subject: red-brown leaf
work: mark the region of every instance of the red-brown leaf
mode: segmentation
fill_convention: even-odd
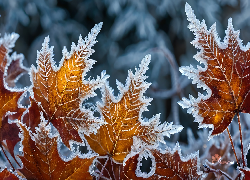
[[[137,164],[142,162],[138,162],[139,154],[137,154],[129,158],[126,162],[124,169],[124,176],[130,179],[146,179],[150,180],[159,179],[167,179],[178,180],[187,179],[192,180],[201,178],[201,173],[198,168],[199,168],[199,164],[198,155],[193,154],[186,158],[181,157],[181,153],[180,155],[178,144],[177,147],[172,151],[168,149],[164,151],[155,149],[147,149],[147,153],[152,155],[151,160],[153,165],[152,166],[155,166],[155,169],[152,167],[151,172],[153,168],[153,172],[154,171],[151,176],[146,178],[146,177],[143,178],[137,177],[136,170],[139,166]],[[153,156],[154,159],[152,159]]]
[[[92,162],[94,158],[86,159],[81,159],[77,157],[71,160],[66,162],[62,160],[57,149],[58,137],[50,135],[50,125],[45,126],[48,124],[44,121],[41,122],[36,130],[36,133],[29,132],[25,126],[26,125],[20,124],[22,135],[23,156],[17,156],[22,160],[23,166],[19,171],[28,179],[48,180],[55,179],[84,179],[82,178],[90,179],[92,178],[88,171],[88,168]]]
[[[208,31],[204,21],[200,22],[196,18],[193,11],[190,6],[186,3],[186,10],[189,22],[190,20],[189,28],[193,31],[196,36],[195,40],[192,42],[197,48],[201,50],[195,57],[195,58],[206,66],[204,68],[200,67],[196,69],[192,67],[183,67],[179,69],[183,74],[188,76],[193,79],[193,83],[198,83],[198,86],[207,89],[208,93],[205,97],[201,93],[197,99],[190,97],[190,101],[184,98],[180,104],[186,108],[191,108],[187,111],[195,116],[197,122],[199,122],[201,127],[209,127],[213,128],[211,135],[216,135],[222,133],[229,125],[236,114],[240,112],[250,113],[250,107],[249,105],[250,101],[250,53],[249,46],[244,47],[239,37],[239,31],[235,31],[233,27],[231,17],[228,21],[228,27],[226,31],[226,37],[222,43],[217,35],[215,23]]]

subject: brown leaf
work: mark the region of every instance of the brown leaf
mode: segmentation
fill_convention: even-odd
[[[94,41],[102,25],[100,24],[94,27],[85,42],[80,36],[77,47],[73,43],[70,55],[65,49],[63,51],[64,55],[59,68],[55,67],[55,63],[53,60],[53,48],[49,48],[49,37],[45,38],[42,49],[38,54],[37,61],[38,66],[36,70],[33,66],[32,73],[34,99],[42,109],[45,114],[45,116],[58,130],[65,145],[69,147],[69,140],[72,140],[80,142],[82,141],[77,131],[80,131],[86,133],[93,132],[103,123],[93,116],[93,112],[87,109],[82,108],[82,102],[86,99],[95,95],[94,91],[101,86],[103,80],[99,78],[96,80],[84,80],[85,75],[95,62],[87,58],[94,52],[91,48],[96,41]]]
[[[90,169],[93,173],[92,175],[95,176],[95,179],[107,179],[118,180],[125,179],[123,172],[123,164],[121,163],[114,162],[112,158],[108,156],[98,156],[100,157],[95,157],[97,158],[93,161],[92,166]]]
[[[190,22],[189,27],[191,31],[193,31],[196,36],[195,40],[191,43],[201,51],[194,57],[206,66],[203,68],[199,66],[197,70],[192,67],[184,67],[179,69],[183,74],[188,76],[193,79],[193,83],[198,83],[198,87],[202,87],[207,90],[208,94],[205,96],[199,93],[199,97],[195,99],[191,97],[191,100],[183,99],[182,106],[186,108],[190,108],[189,112],[195,116],[201,127],[212,127],[213,129],[210,135],[216,135],[222,133],[229,125],[236,114],[240,112],[250,113],[250,93],[249,95],[250,87],[250,53],[249,46],[244,47],[239,37],[239,31],[234,31],[231,17],[228,21],[228,27],[226,31],[226,37],[224,38],[224,42],[220,42],[220,39],[217,34],[215,23],[208,31],[204,21],[200,22],[196,18],[193,11],[190,6],[186,3],[186,10],[188,18]]]
[[[22,112],[26,109],[22,108],[19,108],[18,105],[18,101],[21,96],[24,93],[22,92],[16,92],[9,90],[4,87],[3,77],[3,73],[0,71],[0,106],[0,119],[1,117],[0,124],[0,129],[2,126],[2,121],[5,116],[6,113],[9,112],[16,114],[22,114]]]
[[[33,133],[35,132],[35,128],[39,126],[38,125],[40,122],[40,118],[42,111],[42,110],[38,105],[36,101],[30,97],[29,100],[30,98],[30,106],[26,112],[24,114],[22,118],[22,123],[26,124],[26,126],[30,128],[30,129]]]
[[[7,70],[7,74],[5,78],[5,82],[7,83],[9,87],[15,87],[15,84],[18,79],[22,74],[27,73],[28,73],[28,69],[24,67],[22,63],[23,59],[24,58],[22,54],[18,54],[18,56],[15,52],[11,57],[11,61],[10,65],[9,65]]]
[[[14,158],[14,147],[19,140],[20,142],[20,139],[18,135],[19,131],[19,129],[16,125],[15,123],[11,124],[8,123],[8,119],[14,120],[20,118],[25,109],[23,108],[19,108],[18,105],[18,101],[21,96],[24,93],[21,91],[16,91],[8,89],[6,89],[4,79],[4,74],[6,70],[8,67],[7,66],[12,60],[13,59],[9,57],[9,53],[11,52],[11,48],[14,47],[15,42],[18,37],[18,35],[13,33],[14,34],[6,35],[2,38],[0,38],[0,103],[0,139],[1,145],[5,147],[5,149],[9,151],[9,152]]]
[[[11,59],[10,60],[9,54],[12,50],[11,48],[15,47],[14,46],[14,44],[19,36],[18,34],[13,33],[11,34],[5,34],[5,36],[1,38],[0,39],[0,71],[5,72],[5,69],[8,63],[10,63]]]
[[[165,151],[156,149],[147,149],[143,152],[147,158],[151,158],[152,162],[151,172],[147,174],[142,178],[142,173],[140,169],[138,171],[138,164],[141,160],[140,154],[137,154],[129,158],[125,163],[124,170],[124,174],[128,179],[146,179],[150,180],[159,179],[167,179],[178,180],[187,179],[192,180],[201,178],[201,173],[198,168],[199,168],[199,159],[197,154],[190,155],[186,158],[181,157],[180,148],[177,144],[173,151],[166,149]],[[140,174],[140,177],[136,176]]]
[[[244,180],[250,180],[250,169],[248,168],[246,168],[242,169],[244,168],[239,168],[240,171],[242,171],[240,172],[244,174]]]
[[[18,142],[22,139],[19,138],[19,129],[16,123],[9,124],[8,121],[8,117],[5,117],[2,122],[2,125],[0,133],[0,139],[1,143],[12,156],[12,157],[16,157],[14,155],[14,148],[17,143]]]
[[[92,162],[94,158],[86,159],[81,159],[77,157],[67,162],[63,161],[59,155],[57,147],[58,135],[52,135],[50,131],[50,125],[45,125],[48,123],[43,119],[36,130],[36,134],[28,131],[26,126],[20,123],[20,127],[22,134],[22,138],[23,156],[18,156],[21,160],[23,164],[23,168],[18,170],[28,179],[38,179],[44,180],[49,179],[47,180],[54,179],[83,179],[83,177],[87,179],[91,179],[91,176],[88,171],[88,167]]]

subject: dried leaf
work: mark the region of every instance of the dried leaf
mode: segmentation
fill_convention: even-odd
[[[2,125],[0,133],[0,140],[3,147],[5,147],[12,156],[12,157],[16,157],[14,155],[14,148],[18,141],[19,142],[21,140],[18,135],[19,133],[19,129],[16,124],[17,123],[13,123],[9,124],[8,121],[8,117],[5,117],[2,122]]]
[[[20,123],[20,127],[22,134],[22,140],[23,156],[18,156],[21,160],[24,166],[20,169],[17,169],[28,179],[39,179],[44,180],[49,179],[47,180],[54,179],[81,179],[82,177],[86,177],[86,179],[91,179],[91,176],[88,171],[88,167],[92,162],[94,158],[86,159],[81,159],[77,157],[67,162],[63,161],[59,155],[57,147],[58,139],[58,134],[52,135],[50,131],[50,124],[46,125],[47,121],[44,120],[41,115],[41,122],[36,129],[36,134],[29,131],[25,125]]]
[[[248,168],[239,168],[240,171],[242,171],[240,172],[244,174],[244,180],[249,180],[250,178],[250,169]]]
[[[183,98],[183,101],[179,103],[184,108],[189,108],[188,112],[193,114],[200,125],[200,127],[211,127],[212,131],[209,133],[213,136],[222,133],[229,125],[236,114],[240,112],[250,113],[250,97],[249,93],[250,87],[249,81],[250,81],[250,66],[249,46],[244,46],[239,37],[239,31],[234,31],[231,17],[228,21],[228,27],[226,31],[226,36],[223,43],[217,35],[215,23],[208,31],[204,20],[200,23],[195,16],[193,11],[190,6],[186,3],[186,11],[188,18],[190,31],[193,31],[196,37],[192,44],[201,51],[195,55],[196,60],[204,64],[204,68],[198,66],[198,70],[192,67],[181,67],[180,70],[183,74],[193,79],[193,83],[198,83],[198,87],[202,87],[207,90],[207,95],[203,95],[199,93],[197,100],[190,95],[190,100]]]
[[[157,179],[171,179],[176,180],[187,179],[191,180],[196,179],[200,179],[203,173],[199,169],[199,162],[198,153],[192,154],[185,158],[183,158],[180,152],[180,148],[178,143],[172,152],[171,149],[162,150],[154,149],[146,149],[142,152],[131,157],[125,162],[124,171],[124,176],[130,179],[146,179],[150,180]],[[151,158],[152,164],[151,170],[148,174],[140,170],[141,165],[141,161],[143,157],[147,158]]]
[[[24,58],[22,54],[19,54],[13,53],[11,57],[11,61],[12,60],[9,66],[8,65],[7,74],[5,78],[5,81],[9,87],[14,87],[16,82],[19,78],[21,76],[25,73],[28,73],[29,71],[29,69],[23,66],[22,62]]]
[[[159,141],[164,142],[163,135],[168,136],[182,130],[182,126],[173,126],[175,125],[165,123],[160,125],[159,114],[150,119],[146,122],[142,120],[142,112],[145,111],[150,103],[151,99],[143,96],[143,94],[151,84],[144,81],[147,77],[145,75],[151,57],[148,54],[142,61],[138,70],[137,68],[134,75],[130,70],[125,88],[121,83],[117,83],[121,94],[117,97],[114,96],[112,90],[106,85],[103,89],[102,95],[103,104],[98,104],[98,108],[103,118],[107,123],[100,128],[96,134],[84,135],[91,148],[101,156],[109,155],[116,161],[121,163],[130,151],[133,144],[133,136],[137,136],[149,144],[154,144]]]
[[[0,38],[0,71],[5,72],[5,69],[8,64],[9,62],[10,64],[11,58],[9,57],[9,53],[13,50],[10,48],[13,48],[15,43],[19,36],[18,34],[13,33],[11,34],[4,34],[6,35],[2,38]]]
[[[97,80],[84,80],[85,75],[93,65],[95,61],[87,58],[95,51],[91,48],[96,42],[96,37],[100,30],[102,23],[101,24],[96,25],[85,39],[79,38],[78,45],[72,44],[71,51],[69,54],[65,47],[62,54],[64,54],[59,67],[55,67],[55,63],[53,60],[53,47],[49,47],[49,37],[46,37],[42,46],[42,50],[38,52],[37,62],[38,66],[37,69],[32,68],[33,94],[33,98],[41,107],[44,113],[45,118],[55,126],[59,132],[63,142],[69,147],[69,140],[81,141],[78,131],[86,133],[95,132],[103,122],[93,116],[93,112],[87,109],[82,108],[82,102],[88,98],[95,95],[94,90],[100,87],[104,79],[98,77]]]
[[[13,33],[9,35],[6,35],[2,38],[0,38],[0,103],[0,139],[1,147],[3,146],[14,157],[14,147],[19,140],[20,142],[20,138],[18,137],[19,129],[16,125],[15,123],[10,124],[8,123],[8,119],[17,119],[21,116],[25,109],[23,108],[19,108],[19,104],[18,103],[19,99],[23,93],[23,91],[14,89],[10,89],[8,88],[6,83],[5,82],[5,76],[4,74],[8,71],[9,65],[8,64],[12,62],[14,56],[10,57],[9,56],[10,51],[11,53],[11,48],[14,47],[14,44],[19,35]],[[14,75],[13,78],[17,78]]]
[[[29,97],[30,101],[30,106],[23,114],[22,119],[22,123],[26,124],[27,128],[28,126],[32,132],[35,132],[35,128],[40,124],[40,115],[42,111],[40,107],[39,107],[37,102],[34,99],[30,98]]]

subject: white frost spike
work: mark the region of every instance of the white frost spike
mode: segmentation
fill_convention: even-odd
[[[141,122],[143,126],[146,126],[153,127],[153,131],[152,133],[156,135],[156,142],[160,142],[164,144],[165,144],[164,137],[165,136],[169,137],[170,139],[170,134],[174,134],[179,132],[182,131],[183,127],[182,125],[173,125],[173,122],[168,123],[166,122],[160,124],[160,114],[157,114],[146,122],[147,121],[143,121]]]
[[[143,58],[140,65],[139,66],[140,70],[139,68],[138,72],[136,68],[136,71],[135,76],[139,78],[137,79],[145,80],[147,77],[148,76],[144,76],[144,75],[148,69],[149,64],[151,60],[151,55],[149,54],[144,57],[146,58]]]
[[[60,62],[59,69],[62,65],[65,58],[66,59],[70,58],[73,54],[75,51],[78,54],[80,61],[84,56],[85,62],[87,65],[86,69],[84,72],[83,77],[85,76],[85,72],[86,72],[93,67],[92,66],[95,62],[95,61],[91,59],[87,59],[95,52],[93,49],[91,49],[96,42],[97,42],[96,38],[101,29],[101,28],[103,24],[101,21],[100,23],[95,25],[91,30],[87,37],[83,38],[85,39],[83,41],[81,34],[79,37],[78,43],[76,47],[75,43],[72,43],[70,53],[68,53],[66,48],[65,46],[62,52],[63,56],[61,61]]]
[[[181,129],[185,128],[181,125],[173,125],[173,122],[167,123],[166,122],[164,123],[159,126],[158,125],[158,130],[161,130],[164,136],[166,136],[170,138],[170,134],[174,134],[179,132],[183,130]]]
[[[185,11],[187,16],[187,20],[191,23],[188,25],[188,27],[191,31],[196,32],[197,30],[200,26],[200,21],[196,19],[196,17],[193,10],[192,10],[191,6],[187,3],[185,5]]]
[[[19,35],[15,33],[10,33],[12,34],[5,34],[3,38],[1,38],[0,43],[1,45],[2,43],[4,47],[5,45],[5,47],[10,49],[14,47],[15,45],[16,40],[19,38]]]
[[[50,39],[49,36],[45,37],[44,42],[42,44],[42,49],[39,51],[37,51],[37,59],[38,71],[41,67],[45,72],[49,70],[45,69],[48,68],[48,63],[51,63],[52,67],[54,66],[55,62],[53,60],[53,48],[54,48],[53,46],[49,47],[49,43]]]
[[[188,98],[183,97],[181,102],[180,100],[178,103],[182,108],[190,108],[192,105],[190,101],[191,100],[186,99]]]

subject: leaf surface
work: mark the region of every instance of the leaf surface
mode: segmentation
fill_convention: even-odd
[[[108,156],[98,156],[100,157],[96,157],[96,158],[93,162],[91,168],[90,166],[90,171],[94,172],[93,173],[93,177],[94,175],[96,179],[108,179],[117,180],[126,179],[124,176],[123,168],[123,164],[122,163],[118,163],[113,161],[112,157]]]
[[[183,158],[180,152],[180,148],[177,144],[173,151],[169,149],[164,150],[152,149],[148,149],[144,150],[144,155],[137,154],[131,157],[125,162],[124,171],[124,176],[128,179],[146,179],[150,180],[159,179],[169,179],[176,180],[187,179],[191,180],[196,179],[200,179],[202,174],[199,170],[199,159],[197,154],[192,154],[185,158]],[[141,165],[141,161],[143,156],[146,158],[151,158],[152,164],[151,170],[148,174],[140,170]]]
[[[211,136],[222,133],[229,125],[236,114],[240,112],[250,113],[250,107],[249,105],[250,101],[250,53],[249,46],[243,46],[239,36],[239,31],[235,31],[233,27],[231,17],[228,21],[228,27],[226,31],[226,36],[222,43],[217,35],[215,23],[208,31],[204,20],[201,23],[195,16],[193,11],[190,6],[186,3],[186,11],[188,18],[190,31],[193,31],[196,37],[192,44],[201,51],[195,55],[196,60],[204,64],[205,68],[198,66],[198,70],[192,67],[181,67],[180,70],[183,74],[193,79],[193,83],[198,83],[198,87],[202,87],[207,90],[207,95],[203,95],[199,93],[197,100],[190,95],[190,100],[183,98],[183,101],[179,103],[185,108],[189,108],[188,112],[193,114],[198,122],[200,123],[200,127],[212,127]]]
[[[92,179],[92,178],[88,171],[89,166],[92,162],[94,158],[86,159],[81,159],[77,157],[69,161],[63,161],[59,155],[57,146],[58,140],[58,135],[52,135],[50,131],[50,125],[46,122],[43,118],[41,122],[36,129],[36,134],[29,131],[25,125],[21,124],[20,125],[21,130],[22,134],[22,141],[23,155],[18,157],[22,160],[23,166],[19,171],[28,179],[42,179],[46,180],[57,179],[81,179],[82,177],[86,177],[86,179]]]
[[[85,80],[84,77],[94,63],[96,61],[87,58],[95,51],[91,48],[96,42],[96,37],[100,30],[102,23],[96,25],[85,39],[79,38],[78,45],[72,44],[71,51],[69,54],[64,47],[63,53],[63,57],[58,68],[56,67],[53,58],[53,47],[49,47],[49,37],[46,37],[41,51],[38,52],[37,62],[38,68],[36,70],[33,66],[32,73],[33,89],[33,97],[38,103],[44,113],[45,118],[49,120],[58,130],[65,145],[69,146],[69,140],[81,141],[78,131],[86,133],[93,132],[104,122],[100,122],[98,118],[95,118],[90,110],[82,108],[82,102],[90,97],[95,96],[94,90],[101,86],[103,80],[99,77],[95,80]]]
[[[0,137],[1,147],[3,147],[14,157],[14,147],[20,139],[18,135],[19,129],[15,123],[9,124],[8,120],[10,119],[12,120],[20,118],[25,109],[19,107],[18,101],[24,91],[13,89],[9,89],[6,82],[5,75],[8,70],[14,67],[9,65],[15,61],[15,57],[20,57],[21,59],[22,55],[17,55],[14,53],[10,58],[9,54],[14,46],[14,44],[18,37],[18,35],[14,33],[10,34],[0,38],[0,103]],[[15,72],[13,68],[10,74],[11,76],[10,80],[14,82],[12,84],[13,86],[16,79],[20,74],[20,72]]]
[[[106,85],[103,89],[102,95],[103,104],[98,105],[99,112],[107,124],[100,127],[96,134],[84,135],[91,148],[101,156],[109,155],[116,161],[121,163],[130,151],[133,144],[133,136],[136,136],[149,144],[154,144],[159,141],[164,142],[163,135],[169,136],[171,134],[182,130],[182,127],[177,126],[173,126],[170,124],[165,123],[160,125],[159,115],[157,115],[145,122],[141,117],[143,111],[147,110],[147,106],[151,100],[150,98],[146,98],[143,94],[151,84],[144,81],[147,77],[145,75],[150,60],[150,56],[146,56],[142,61],[138,70],[137,68],[134,75],[130,70],[125,88],[121,83],[117,83],[121,94],[117,97],[114,96],[112,90]],[[174,129],[176,131],[170,131]]]

